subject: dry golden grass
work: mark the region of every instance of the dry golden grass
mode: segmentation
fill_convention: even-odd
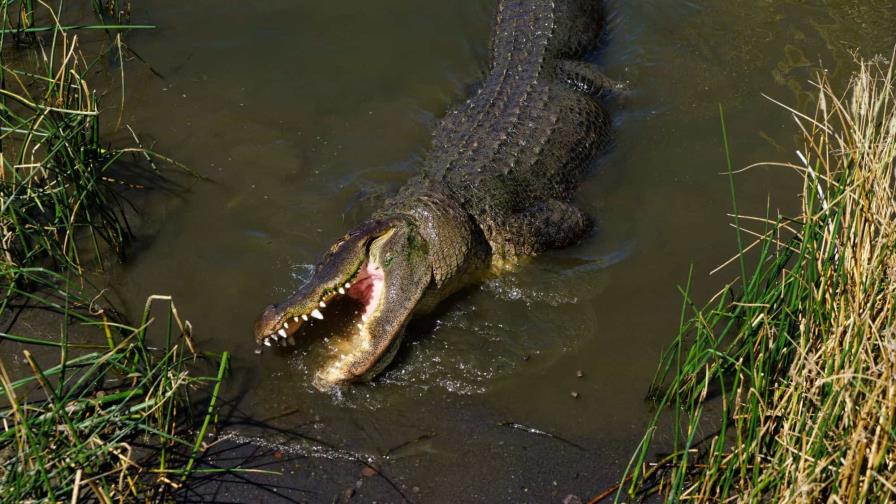
[[[896,500],[896,229],[896,173],[896,99],[892,63],[879,60],[861,64],[845,93],[838,95],[826,79],[820,80],[818,105],[813,118],[793,111],[804,140],[797,164],[786,165],[803,176],[802,212],[795,220],[764,220],[764,229],[740,232],[757,236],[758,266],[748,272],[741,252],[742,275],[702,309],[685,302],[680,334],[665,358],[657,376],[655,397],[661,406],[628,471],[628,496],[655,491],[673,500],[753,502],[886,502]],[[645,463],[654,448],[654,434],[669,417],[674,428],[672,454],[657,463]],[[708,398],[721,406],[722,418],[711,418],[703,412]],[[707,421],[718,427],[707,433]]]

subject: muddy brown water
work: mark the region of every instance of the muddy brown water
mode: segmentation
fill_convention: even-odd
[[[158,25],[156,30],[130,34],[130,43],[163,79],[133,61],[128,68],[126,122],[155,142],[155,148],[212,178],[175,197],[152,197],[142,210],[141,241],[132,260],[113,274],[113,286],[134,310],[149,293],[172,294],[204,350],[232,352],[234,365],[226,389],[221,443],[209,460],[222,466],[240,463],[280,471],[282,475],[249,474],[210,481],[189,500],[330,502],[333,498],[393,502],[559,502],[570,493],[586,499],[611,486],[622,473],[652,411],[644,397],[663,349],[675,334],[682,299],[677,290],[693,264],[696,299],[704,299],[735,273],[729,268],[710,278],[708,272],[736,251],[728,216],[731,205],[720,132],[719,105],[724,106],[736,168],[764,160],[796,161],[795,128],[789,114],[762,96],[810,108],[813,76],[822,62],[838,83],[853,69],[851,49],[867,56],[891,52],[896,14],[893,1],[666,1],[610,2],[612,18],[604,48],[594,56],[610,76],[627,84],[631,94],[612,104],[617,139],[579,191],[576,201],[598,219],[599,230],[578,246],[545,254],[511,273],[461,293],[434,316],[413,324],[395,364],[375,382],[328,395],[311,388],[315,347],[257,354],[250,329],[261,308],[297,289],[322,251],[416,171],[435,123],[450,105],[464,99],[484,71],[494,0],[337,2],[271,0],[264,2],[140,1],[133,20]],[[799,180],[781,169],[759,168],[736,177],[738,204],[746,213],[793,212]],[[371,461],[382,476],[363,470],[359,460]],[[508,422],[550,433],[552,437],[510,426]]]

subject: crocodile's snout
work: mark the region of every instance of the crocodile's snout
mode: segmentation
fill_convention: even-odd
[[[290,308],[275,304],[271,304],[266,307],[256,323],[255,327],[256,343],[268,346],[279,343],[283,345],[295,345],[294,334],[299,330],[303,323],[315,318],[323,319],[323,313],[318,309],[313,309],[307,313],[302,313],[291,317],[284,315]]]
[[[370,246],[375,240],[390,232],[393,223],[380,220],[365,223],[349,233],[334,244],[321,260],[309,282],[297,292],[282,302],[266,307],[256,324],[255,331],[256,342],[268,346],[278,343],[284,345],[290,342],[291,337],[305,324],[315,320],[324,320],[324,310],[335,297],[348,295],[364,302],[369,302],[370,286],[374,281],[368,271]]]

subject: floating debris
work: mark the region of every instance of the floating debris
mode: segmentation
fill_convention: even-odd
[[[498,426],[508,427],[526,432],[532,434],[557,440],[584,451],[585,448],[573,442],[551,433],[526,425],[514,422],[500,422]]]

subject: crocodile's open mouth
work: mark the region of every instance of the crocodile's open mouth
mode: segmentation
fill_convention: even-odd
[[[283,314],[272,324],[266,324],[269,331],[255,334],[258,342],[268,346],[277,345],[286,346],[295,344],[295,336],[303,326],[314,319],[325,320],[326,308],[340,297],[346,297],[361,303],[363,308],[359,320],[355,325],[359,334],[363,334],[366,324],[373,316],[380,306],[385,283],[385,277],[381,266],[366,259],[354,273],[325,290],[316,302],[310,302],[311,310],[300,314],[294,310],[283,310]]]
[[[334,347],[337,355],[316,374],[315,385],[319,388],[326,388],[339,383],[368,379],[389,362],[390,348],[394,349],[408,320],[431,277],[427,256],[427,246],[408,222],[396,221],[373,221],[362,225],[334,245],[318,265],[310,281],[295,294],[281,303],[267,306],[255,327],[256,342],[268,346],[295,344],[297,336],[306,324],[327,319],[329,306],[345,298],[358,304],[362,307],[352,322],[350,335]]]

